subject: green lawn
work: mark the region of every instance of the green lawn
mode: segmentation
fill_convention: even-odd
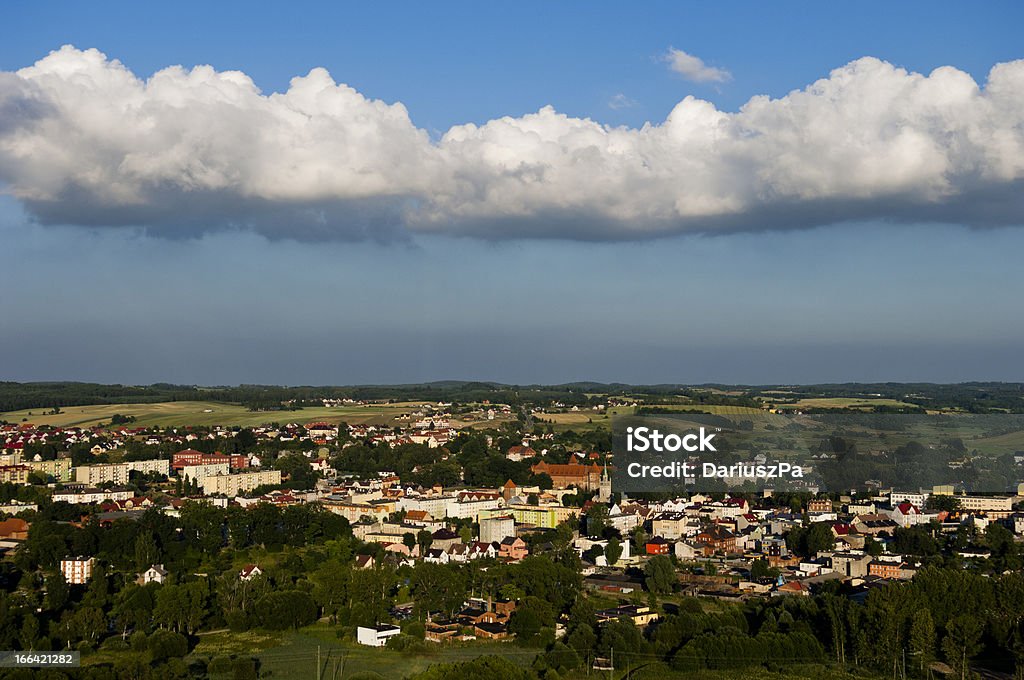
[[[520,665],[528,666],[537,654],[537,650],[522,648],[510,642],[489,642],[483,641],[457,644],[431,645],[432,655],[410,655],[385,649],[365,647],[346,640],[339,640],[336,635],[337,628],[323,622],[292,632],[279,634],[231,633],[220,633],[204,636],[192,653],[193,657],[209,659],[218,655],[256,656],[260,661],[261,677],[286,679],[297,678],[317,678],[316,665],[318,646],[323,680],[347,677],[357,672],[372,671],[386,678],[402,678],[421,671],[436,663],[448,663],[470,660],[482,655],[501,655]]]

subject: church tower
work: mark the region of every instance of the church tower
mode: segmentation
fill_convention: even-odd
[[[599,492],[597,497],[597,501],[603,503],[607,503],[611,502],[612,496],[612,486],[611,479],[608,473],[607,466],[607,459],[605,461],[600,480]]]

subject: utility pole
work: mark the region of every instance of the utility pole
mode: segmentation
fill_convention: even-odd
[[[321,675],[321,660],[320,653],[321,649],[319,644],[317,647],[317,657],[316,676],[317,680],[322,680]]]

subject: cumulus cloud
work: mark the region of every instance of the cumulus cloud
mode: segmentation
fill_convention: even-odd
[[[611,97],[608,103],[609,108],[616,110],[631,108],[637,106],[638,102],[623,93],[618,93]]]
[[[702,59],[685,51],[670,47],[663,59],[668,63],[671,70],[688,80],[699,83],[712,82],[725,82],[731,80],[732,76],[728,70],[706,65]]]
[[[1001,225],[1024,223],[1024,61],[995,65],[983,87],[962,71],[945,66],[923,76],[873,58],[859,59],[780,99],[755,96],[736,112],[721,111],[709,102],[687,96],[662,122],[637,128],[611,127],[544,107],[532,114],[452,127],[436,141],[412,123],[404,105],[368,99],[319,68],[293,80],[285,93],[262,93],[244,73],[170,67],[145,80],[98,51],[63,47],[28,68],[0,74],[0,182],[41,222],[98,226],[142,225],[153,233],[177,236],[224,228],[248,228],[271,237],[313,240],[356,238],[394,239],[410,233],[447,233],[490,238],[631,239],[686,232],[712,233],[810,226],[865,219]]]

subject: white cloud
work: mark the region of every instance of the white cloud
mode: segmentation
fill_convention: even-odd
[[[616,110],[631,108],[637,106],[638,102],[635,100],[622,93],[618,93],[611,97],[608,103],[609,108]]]
[[[732,77],[729,71],[719,68],[706,65],[703,60],[682,50],[670,47],[663,59],[668,63],[671,70],[688,80],[699,83],[710,82],[728,82]]]
[[[0,73],[0,181],[42,222],[91,225],[143,225],[160,234],[183,235],[221,228],[248,228],[269,236],[300,239],[391,238],[410,232],[454,233],[485,238],[553,237],[583,239],[628,239],[675,233],[797,228],[860,219],[955,222],[976,225],[1024,224],[1024,60],[997,65],[982,88],[966,73],[948,66],[922,76],[870,57],[857,60],[778,100],[756,95],[734,114],[691,96],[678,103],[663,122],[637,128],[611,127],[544,108],[532,114],[452,127],[436,141],[412,123],[403,104],[370,100],[318,68],[293,80],[285,93],[262,94],[243,73],[170,67],[144,81],[100,52],[66,47],[15,73]]]

